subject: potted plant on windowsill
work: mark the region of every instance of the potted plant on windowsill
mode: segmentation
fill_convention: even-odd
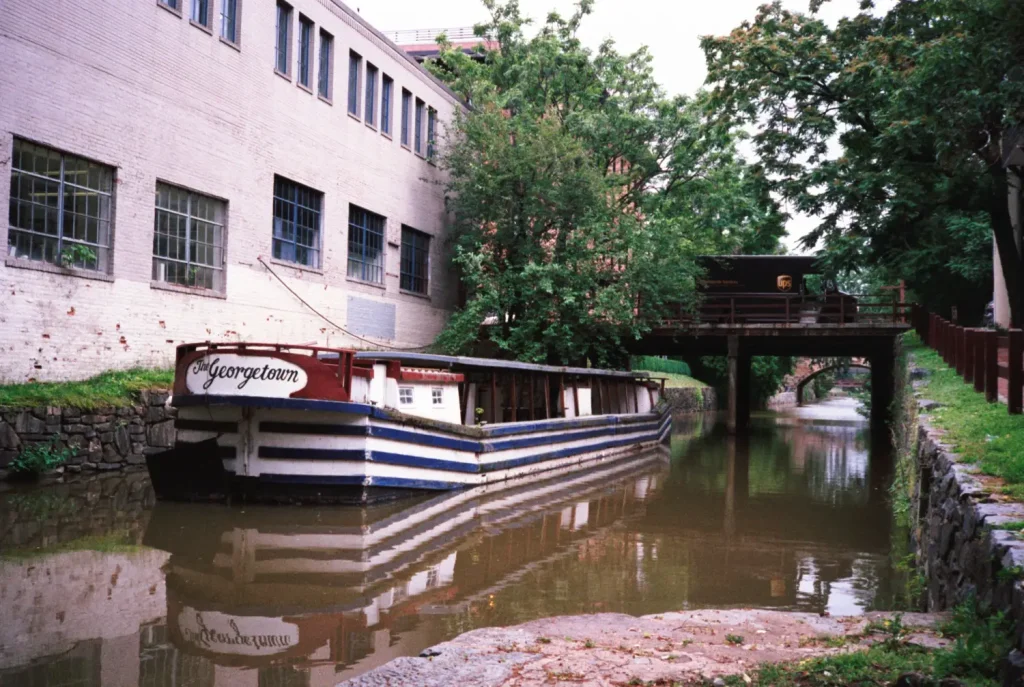
[[[93,250],[85,246],[78,244],[72,244],[63,247],[59,256],[60,262],[60,266],[65,269],[70,270],[80,265],[85,265],[96,262],[97,256]]]

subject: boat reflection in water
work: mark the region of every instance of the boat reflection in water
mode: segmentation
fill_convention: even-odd
[[[157,504],[143,543],[172,553],[166,569],[167,630],[170,641],[184,654],[204,657],[216,666],[217,684],[247,684],[280,684],[329,685],[400,656],[413,655],[460,629],[419,623],[423,615],[448,615],[455,626],[493,602],[493,594],[558,557],[580,555],[574,541],[584,544],[602,529],[641,511],[668,473],[667,455],[662,449],[588,470],[553,471],[530,483],[504,482],[471,490],[364,508],[291,509],[247,507],[243,510],[168,503]]]

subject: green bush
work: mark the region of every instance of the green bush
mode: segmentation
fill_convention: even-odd
[[[631,369],[638,370],[676,374],[691,376],[691,371],[689,365],[682,361],[668,359],[651,356],[634,356],[631,360]]]
[[[25,446],[16,458],[9,463],[8,468],[12,473],[25,476],[38,475],[58,467],[75,455],[75,449],[70,447],[61,448],[59,444],[59,435],[53,434],[49,441],[32,444]]]

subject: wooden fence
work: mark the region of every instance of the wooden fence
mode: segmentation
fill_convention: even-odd
[[[929,313],[919,306],[915,306],[912,312],[912,324],[922,341],[937,352],[949,366],[979,393],[984,393],[987,400],[992,403],[1003,400],[1000,396],[1000,380],[1005,380],[1005,399],[1010,414],[1021,414],[1024,405],[1024,331],[1017,329],[1001,332],[991,329],[962,327],[937,315]]]

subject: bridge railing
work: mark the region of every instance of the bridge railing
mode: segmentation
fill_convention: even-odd
[[[910,322],[914,305],[902,302],[892,296],[853,295],[840,293],[817,296],[802,294],[729,293],[725,294],[706,294],[695,308],[689,309],[680,306],[666,318],[666,324],[693,325],[705,324],[716,325],[766,324],[786,325],[827,324],[837,326],[873,324],[905,324]]]
[[[994,329],[964,327],[933,313],[929,313],[922,308],[916,308],[913,317],[914,327],[922,341],[937,352],[947,365],[956,370],[966,383],[972,384],[976,392],[985,394],[986,400],[992,403],[1006,401],[1009,414],[1021,414],[1024,410],[1024,331],[1015,328],[1002,333]]]

